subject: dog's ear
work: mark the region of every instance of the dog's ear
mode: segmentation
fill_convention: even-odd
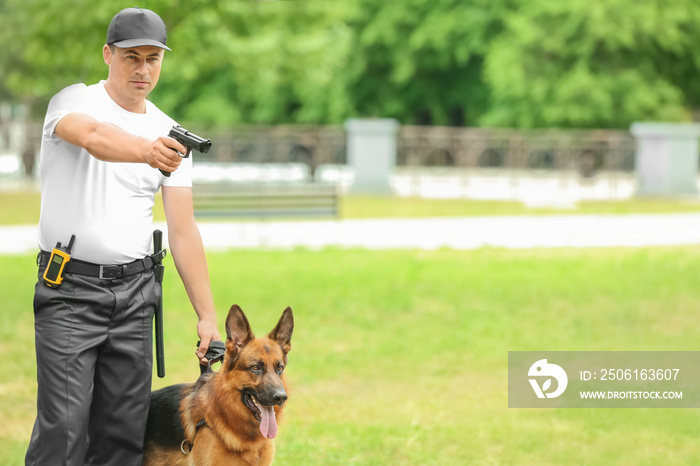
[[[291,349],[291,341],[294,325],[293,313],[291,308],[287,307],[283,313],[275,328],[269,333],[268,338],[277,341],[286,355]]]
[[[255,338],[254,334],[252,332],[248,321],[244,313],[238,305],[233,305],[229,311],[226,321],[227,342],[226,343],[227,350],[236,353],[249,342]]]

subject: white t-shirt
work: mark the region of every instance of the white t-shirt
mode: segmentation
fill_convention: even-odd
[[[40,176],[42,197],[38,239],[40,250],[51,251],[59,241],[66,246],[72,234],[76,236],[72,251],[72,258],[100,264],[124,264],[151,254],[152,225],[154,196],[161,186],[191,187],[192,157],[184,159],[176,171],[168,178],[146,163],[116,163],[100,161],[83,149],[63,141],[54,132],[57,123],[66,115],[72,113],[84,113],[100,121],[114,124],[128,132],[152,140],[167,134],[175,122],[150,102],[146,101],[146,114],[129,113],[110,98],[102,82],[89,86],[78,84],[66,88],[54,96],[49,105],[44,123],[40,161]]]

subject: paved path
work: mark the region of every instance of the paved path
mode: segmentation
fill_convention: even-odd
[[[232,248],[288,248],[299,247],[320,248],[330,246],[381,249],[406,248],[433,249],[443,247],[459,249],[472,249],[487,246],[510,248],[555,247],[599,247],[681,245],[700,244],[700,214],[687,214],[611,215],[579,215],[448,218],[339,220],[335,221],[208,223],[203,222],[199,224],[205,246],[208,250],[222,250]],[[0,254],[29,252],[36,251],[36,225],[0,227]],[[155,227],[167,231],[165,225],[156,223]]]

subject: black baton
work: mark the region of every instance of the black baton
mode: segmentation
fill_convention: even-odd
[[[157,374],[159,378],[163,378],[165,375],[164,350],[163,325],[163,294],[162,283],[164,276],[164,267],[161,262],[154,266],[154,273],[156,281],[161,284],[161,291],[158,305],[155,312],[155,334],[156,356]],[[156,229],[153,233],[154,254],[162,251],[162,232]]]

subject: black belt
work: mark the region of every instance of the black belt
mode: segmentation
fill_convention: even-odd
[[[75,259],[71,259],[65,267],[65,273],[71,273],[81,275],[90,276],[106,280],[110,280],[117,279],[144,272],[161,263],[166,254],[165,249],[155,254],[148,256],[143,259],[139,259],[127,264],[117,265],[103,265],[95,264]],[[36,259],[39,266],[47,266],[51,255],[49,252],[41,251]]]

